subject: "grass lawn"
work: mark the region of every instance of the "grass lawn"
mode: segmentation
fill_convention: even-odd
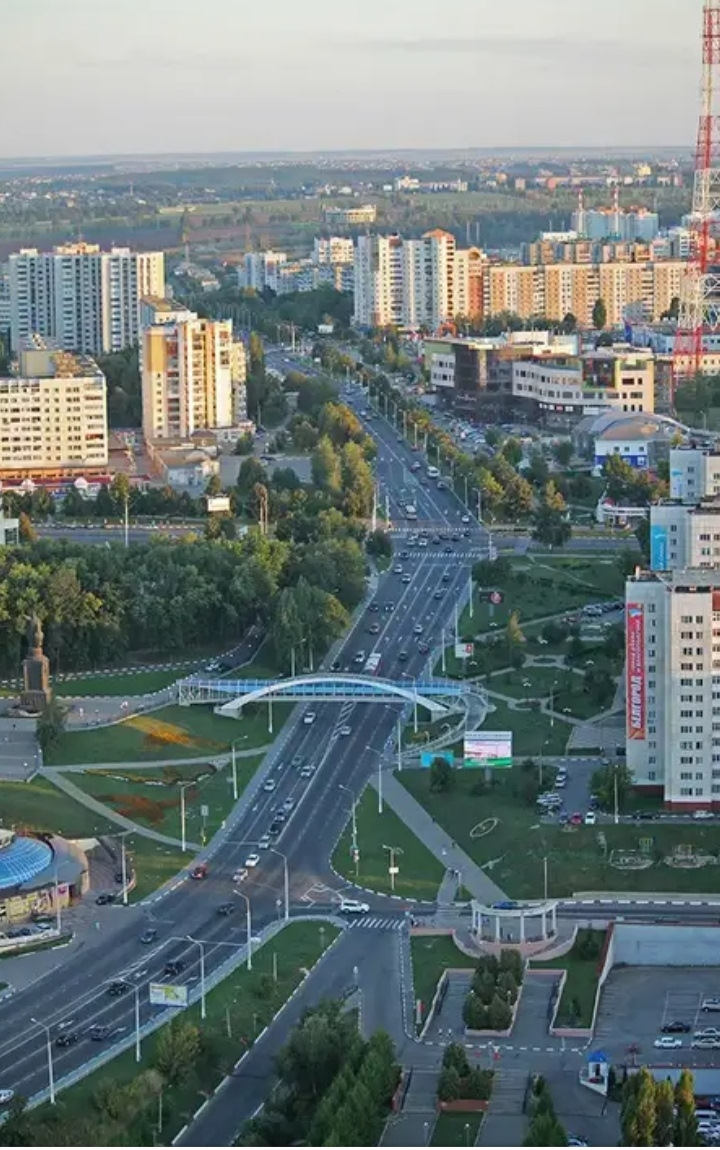
[[[484,1116],[481,1112],[441,1112],[434,1127],[429,1145],[444,1147],[473,1147]]]
[[[691,870],[669,866],[662,860],[679,846],[690,845],[716,857],[719,846],[717,831],[710,827],[648,824],[603,824],[592,827],[563,828],[557,824],[542,824],[534,806],[529,806],[522,798],[522,771],[518,765],[509,771],[496,771],[494,787],[485,793],[473,794],[474,785],[482,782],[484,771],[458,770],[454,788],[449,794],[430,794],[428,770],[404,770],[399,780],[449,834],[513,898],[542,898],[543,857],[548,858],[548,890],[551,897],[566,897],[578,891],[659,891],[703,894],[717,892],[717,866],[709,865]],[[642,845],[648,846],[654,864],[645,869],[621,870],[609,864],[612,851],[640,850]],[[498,818],[500,823],[483,838],[470,838],[470,831],[485,819]]]
[[[187,852],[183,855],[179,849],[147,838],[141,835],[129,835],[126,840],[128,854],[132,861],[136,875],[136,885],[129,897],[129,902],[138,902],[156,890],[169,880],[192,861],[193,856],[192,852]]]
[[[488,682],[489,689],[517,698],[535,698],[548,699],[554,687],[561,688],[571,674],[582,687],[582,677],[572,672],[566,672],[558,667],[546,667],[532,666],[516,670],[509,670],[491,676]],[[524,686],[525,681],[531,683],[529,687]]]
[[[140,671],[131,673],[95,675],[65,679],[53,683],[54,693],[60,697],[100,697],[107,696],[130,697],[157,692],[191,673],[192,668],[190,664],[186,669]]]
[[[73,781],[89,794],[104,802],[123,815],[168,835],[180,838],[180,781],[197,780],[196,785],[188,788],[185,793],[187,835],[192,841],[201,842],[204,828],[206,840],[216,832],[234,804],[231,768],[217,770],[212,765],[188,764],[183,767],[144,769],[126,774],[121,768],[117,773],[87,771],[73,775]],[[262,761],[262,754],[246,758],[237,758],[238,795],[242,793]],[[209,807],[207,817],[202,819],[201,806]]]
[[[556,1019],[556,1026],[570,1026],[587,1027],[591,1025],[597,987],[599,958],[605,938],[605,931],[580,931],[572,948],[567,954],[559,958],[546,961],[532,961],[530,965],[531,969],[567,970],[568,974]],[[584,957],[580,953],[584,936],[591,936],[596,945],[597,953],[590,957]],[[580,1008],[577,1014],[572,1008],[573,1003]]]
[[[20,951],[4,951],[0,952],[0,960],[51,949],[65,945],[72,940],[72,934],[68,933],[59,936],[23,946]],[[8,984],[0,983],[0,991]]]
[[[449,968],[466,968],[474,971],[477,961],[464,954],[456,945],[450,935],[438,935],[434,936],[411,936],[411,953],[413,976],[414,997],[423,1003],[423,1018],[427,1014],[438,983],[444,971]]]
[[[513,754],[516,758],[541,755],[560,755],[564,754],[570,732],[568,724],[558,719],[552,722],[550,717],[532,709],[518,710],[512,709],[504,702],[490,695],[489,702],[494,709],[490,711],[483,725],[489,731],[513,731]]]
[[[47,766],[143,761],[190,758],[227,752],[233,740],[238,742],[239,749],[264,746],[274,741],[267,728],[267,706],[259,704],[247,708],[246,716],[238,720],[215,715],[209,705],[196,705],[185,707],[171,705],[146,714],[138,715],[113,725],[89,730],[64,732],[58,743],[46,757]],[[276,734],[289,711],[290,704],[273,704],[274,730]]]
[[[357,805],[356,813],[359,860],[357,872],[351,854],[352,837],[351,820],[347,825],[333,854],[332,865],[340,874],[362,886],[384,893],[392,893],[389,871],[389,852],[384,849],[384,843],[401,849],[395,860],[400,872],[395,877],[394,894],[421,899],[434,899],[444,875],[444,867],[412,833],[386,803],[382,814],[378,814],[378,799],[375,791],[368,786]]]
[[[160,1143],[167,1146],[302,980],[304,974],[339,933],[333,925],[314,923],[293,923],[254,954],[252,973],[242,966],[207,995],[207,1020],[201,1023],[199,1003],[178,1014],[183,1021],[191,1021],[200,1027],[211,1051],[211,1057],[198,1060],[188,1080],[174,1086],[164,1083],[162,1105],[164,1119]],[[33,1145],[79,1145],[86,1142],[85,1134],[93,1136],[90,1144],[148,1146],[156,1144],[155,1129],[158,1113],[157,1093],[162,1080],[152,1071],[160,1030],[142,1042],[142,1063],[136,1064],[133,1048],[60,1094],[55,1108],[47,1104],[32,1112]],[[145,1107],[132,1105],[116,1120],[109,1119],[96,1105],[100,1090],[109,1083],[121,1088],[142,1076],[146,1074]],[[57,1141],[46,1140],[55,1130],[54,1121],[60,1124],[59,1132],[80,1135]],[[278,983],[272,983],[273,953],[277,954]]]

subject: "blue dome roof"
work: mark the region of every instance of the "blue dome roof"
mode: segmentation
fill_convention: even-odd
[[[0,840],[0,889],[19,886],[30,881],[51,865],[54,851],[44,842],[30,837],[13,836],[6,845]]]

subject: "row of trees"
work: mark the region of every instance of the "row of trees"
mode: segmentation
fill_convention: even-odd
[[[392,1042],[386,1033],[378,1031],[366,1042],[359,1033],[355,1013],[344,1011],[341,1002],[327,1001],[304,1014],[277,1057],[278,1085],[266,1104],[261,1115],[248,1124],[242,1136],[243,1145],[266,1146],[338,1146],[377,1145],[400,1075]]]
[[[699,1144],[695,1104],[693,1076],[689,1070],[683,1070],[675,1086],[667,1079],[658,1082],[644,1066],[638,1072],[627,1077],[622,1090],[621,1113],[621,1126],[624,1146],[695,1146]]]
[[[494,1074],[492,1070],[471,1066],[464,1046],[457,1043],[451,1043],[446,1048],[443,1055],[441,1073],[438,1081],[437,1096],[441,1102],[449,1102],[459,1100],[477,1100],[488,1101],[491,1095]]]
[[[520,953],[512,949],[502,949],[499,959],[494,955],[486,955],[479,960],[472,978],[471,987],[463,1007],[463,1019],[466,1026],[474,1030],[506,1030],[512,1023],[512,1008],[517,999],[523,979],[523,965]]]
[[[546,1081],[542,1076],[536,1076],[533,1081],[528,1106],[530,1122],[523,1146],[563,1147],[568,1145],[568,1137],[564,1128],[557,1118],[552,1097]]]

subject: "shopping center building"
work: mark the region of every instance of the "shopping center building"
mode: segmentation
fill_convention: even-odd
[[[40,913],[55,914],[57,905],[64,909],[85,894],[89,887],[89,870],[86,855],[80,847],[56,835],[35,835],[0,828],[0,926],[28,919],[31,915]]]

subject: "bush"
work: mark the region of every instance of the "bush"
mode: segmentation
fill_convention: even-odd
[[[463,1084],[463,1097],[470,1099],[474,1099],[486,1101],[490,1098],[492,1090],[493,1072],[487,1069],[476,1067],[471,1070]]]
[[[437,1096],[440,1101],[447,1102],[454,1101],[461,1097],[461,1079],[457,1070],[453,1065],[442,1069],[438,1082]]]
[[[443,1068],[453,1067],[463,1079],[470,1073],[470,1069],[466,1051],[464,1047],[458,1043],[451,1043],[445,1050],[442,1061]]]

